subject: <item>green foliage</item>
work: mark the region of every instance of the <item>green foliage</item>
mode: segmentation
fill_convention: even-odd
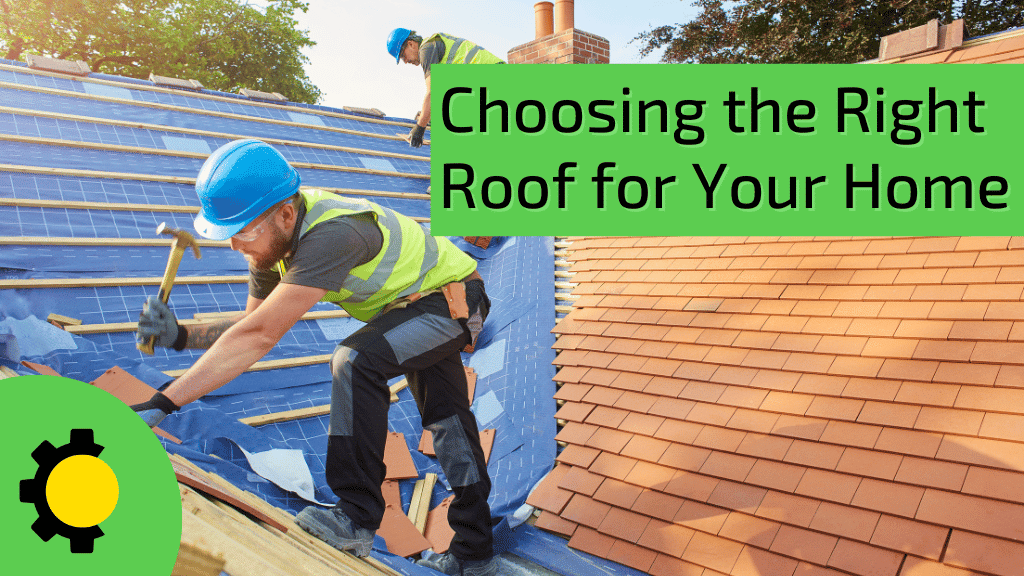
[[[243,87],[269,92],[278,92],[296,102],[316,103],[322,95],[306,76],[303,66],[309,60],[300,50],[315,44],[306,31],[296,30],[295,10],[308,10],[308,3],[300,0],[270,0],[265,10],[257,9],[244,0],[19,0],[0,0],[0,49],[7,59],[18,60],[26,53],[87,62],[93,71],[138,78],[148,78],[150,72],[163,76],[194,79],[211,89],[234,92]]]
[[[701,11],[692,21],[682,24],[660,26],[637,35],[643,56],[664,46],[662,61],[693,63],[850,63],[877,58],[880,39],[884,36],[922,25],[934,18],[945,24],[961,18],[965,19],[965,38],[993,33],[1024,25],[1024,0],[898,0],[890,2],[876,2],[865,0],[753,0],[730,2],[719,0],[697,0],[692,4]]]

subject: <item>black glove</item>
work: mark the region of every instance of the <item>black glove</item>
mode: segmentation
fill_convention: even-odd
[[[155,345],[180,351],[184,349],[187,339],[188,333],[186,328],[178,324],[173,313],[166,304],[156,297],[149,297],[146,302],[140,315],[137,331],[137,339],[140,343],[145,342],[151,337],[155,337]]]
[[[166,396],[158,391],[147,401],[143,403],[130,406],[151,428],[157,427],[165,417],[176,411],[181,410],[178,406]]]
[[[416,125],[411,131],[409,135],[410,139],[410,145],[415,148],[417,148],[421,146],[423,142],[423,138],[425,130],[425,127],[418,125]]]

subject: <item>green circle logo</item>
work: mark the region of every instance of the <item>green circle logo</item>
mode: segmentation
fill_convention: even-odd
[[[165,450],[147,425],[126,404],[99,388],[74,380],[52,376],[23,376],[3,381],[5,400],[0,406],[0,436],[3,440],[4,465],[0,467],[0,507],[6,520],[0,529],[5,546],[5,573],[116,575],[124,574],[169,575],[176,559],[181,536],[182,514],[177,481]]]

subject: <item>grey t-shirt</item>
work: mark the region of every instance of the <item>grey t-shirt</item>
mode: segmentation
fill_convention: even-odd
[[[424,71],[424,77],[429,77],[432,64],[440,63],[444,55],[445,49],[444,43],[439,39],[421,44],[419,51],[421,66]]]
[[[282,278],[276,267],[269,270],[256,269],[250,263],[249,294],[256,299],[265,299],[279,283],[294,284],[335,291],[340,288],[351,269],[371,261],[382,249],[383,238],[372,214],[359,214],[336,218],[320,223],[306,234],[300,237],[305,210],[303,205],[299,212],[293,237],[291,255],[284,259],[286,272]]]

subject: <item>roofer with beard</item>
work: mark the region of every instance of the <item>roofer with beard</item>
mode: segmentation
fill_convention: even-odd
[[[147,402],[132,407],[153,428],[170,413],[233,380],[268,353],[314,304],[323,301],[337,304],[366,324],[338,345],[331,360],[332,394],[326,465],[327,482],[340,500],[332,509],[308,506],[295,519],[301,527],[337,548],[361,556],[368,555],[385,510],[381,487],[385,477],[384,454],[390,396],[387,380],[405,374],[421,414],[423,427],[432,432],[438,460],[455,494],[447,517],[455,533],[449,552],[422,563],[446,573],[488,576],[498,573],[492,550],[491,516],[488,501],[491,485],[470,401],[460,352],[474,342],[490,307],[475,261],[445,238],[432,237],[414,220],[371,202],[313,189],[300,189],[300,175],[274,148],[258,140],[237,140],[220,147],[204,162],[195,185],[202,206],[194,224],[199,235],[214,240],[226,240],[249,261],[249,290],[245,311],[230,320],[183,327],[158,297],[149,298],[140,317],[137,336],[142,341],[154,336],[158,345],[175,349],[209,348],[190,369]]]

